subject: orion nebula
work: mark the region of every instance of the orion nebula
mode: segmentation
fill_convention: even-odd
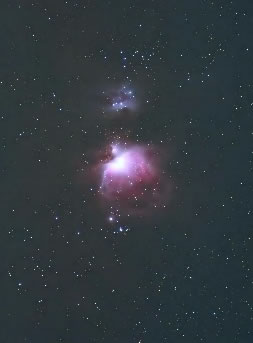
[[[151,206],[155,208],[159,206],[160,202],[162,175],[160,168],[160,164],[157,158],[157,155],[153,148],[149,146],[138,144],[125,144],[115,143],[110,145],[108,154],[106,160],[102,162],[101,169],[102,167],[101,177],[100,194],[103,199],[114,208],[120,208],[120,212],[135,213],[143,212],[144,211]]]

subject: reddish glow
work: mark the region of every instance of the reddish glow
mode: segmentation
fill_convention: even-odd
[[[128,147],[115,144],[111,146],[110,160],[103,164],[102,181],[100,189],[103,196],[109,200],[114,201],[118,201],[122,204],[128,209],[129,203],[135,207],[141,206],[140,203],[147,202],[156,194],[158,181],[158,172],[156,167],[154,158],[147,147],[135,145]]]

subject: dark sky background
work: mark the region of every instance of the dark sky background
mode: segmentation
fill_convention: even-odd
[[[58,343],[172,343],[253,343],[253,260],[252,241],[253,101],[253,2],[249,0],[220,1],[198,0],[91,0],[42,0],[2,0],[0,6],[0,90],[1,108],[0,112],[1,248],[1,278],[0,343]],[[103,150],[115,132],[128,136],[131,141],[146,144],[159,144],[164,160],[164,175],[171,187],[165,208],[161,211],[149,210],[149,216],[133,216],[121,220],[128,230],[120,233],[118,223],[109,223],[106,212],[97,199],[97,179],[88,175],[89,166],[96,162],[97,152]],[[139,101],[138,111],[131,120],[124,112],[117,119],[103,112],[102,91],[130,82]]]

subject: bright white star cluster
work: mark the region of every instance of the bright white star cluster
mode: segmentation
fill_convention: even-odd
[[[136,97],[133,90],[129,87],[125,86],[120,87],[122,88],[114,89],[105,93],[106,95],[106,101],[107,105],[105,109],[108,112],[119,112],[124,110],[135,111],[137,108],[137,104]]]
[[[133,91],[128,89],[124,86],[112,99],[112,109],[118,111],[124,109],[128,109],[132,110],[134,109],[136,104],[135,101],[135,96],[133,93]]]

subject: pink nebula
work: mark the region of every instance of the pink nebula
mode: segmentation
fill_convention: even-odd
[[[113,144],[111,148],[109,159],[103,164],[102,177],[100,192],[108,201],[117,202],[126,209],[133,208],[143,208],[149,206],[151,201],[155,202],[159,186],[159,175],[154,156],[151,150],[144,146],[135,145],[130,147],[122,146],[118,144]]]

